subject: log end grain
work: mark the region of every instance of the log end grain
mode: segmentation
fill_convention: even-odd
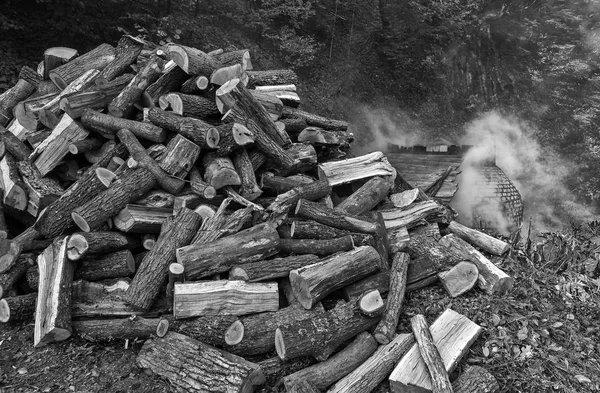
[[[10,308],[8,302],[4,299],[0,299],[0,322],[5,323],[9,321],[10,319]],[[0,292],[3,292],[2,288],[0,286]],[[0,293],[0,298],[2,295],[2,293]]]
[[[91,230],[90,226],[89,225],[83,217],[79,214],[75,212],[72,212],[71,215],[72,218],[75,223],[82,231],[86,232],[90,232]]]
[[[385,306],[384,302],[379,291],[377,290],[373,290],[364,294],[358,301],[358,306],[361,311],[364,315],[372,317],[377,315],[381,313]]]
[[[166,319],[161,319],[157,325],[156,332],[156,333],[158,337],[164,337],[168,331],[169,329],[169,321]]]
[[[82,235],[77,233],[70,236],[67,245],[67,255],[68,259],[73,261],[81,259],[82,255],[86,252],[89,246],[87,239]]]
[[[131,272],[131,273],[135,273],[136,271],[136,265],[135,258],[129,249],[128,251],[127,249],[127,256],[126,258],[127,266]]]
[[[245,270],[242,266],[235,266],[230,269],[229,276],[229,280],[237,280],[248,281],[249,278],[247,273]]]
[[[310,292],[309,283],[299,274],[298,270],[292,270],[289,274],[289,279],[293,289],[296,297],[300,304],[306,309],[311,309],[313,305],[313,300],[312,296]]]
[[[107,189],[116,177],[115,173],[105,168],[96,168],[95,171],[97,177],[103,185],[104,185]]]
[[[244,336],[244,324],[239,320],[234,321],[225,332],[225,341],[227,345],[234,345],[239,344],[242,340]]]
[[[275,334],[275,341],[276,351],[281,360],[286,360],[286,354],[285,341],[283,337],[283,335],[279,327],[276,331]]]
[[[218,147],[220,140],[220,134],[219,132],[216,128],[212,127],[207,130],[205,138],[206,138],[206,143],[208,147],[215,149]]]
[[[443,286],[451,297],[456,297],[470,290],[477,282],[479,273],[476,265],[467,261],[461,261],[449,270],[444,272],[438,273],[438,277]]]
[[[16,263],[17,259],[21,252],[21,246],[16,242],[11,240],[5,239],[0,239],[2,244],[2,250],[3,254],[0,258],[0,273],[3,273],[7,271]]]

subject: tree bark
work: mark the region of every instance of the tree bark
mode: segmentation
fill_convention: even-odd
[[[188,76],[175,62],[170,61],[165,64],[164,69],[156,81],[148,86],[145,90],[142,97],[143,101],[145,107],[155,107],[159,105],[159,98],[171,92],[183,87],[182,85]]]
[[[27,210],[33,217],[37,217],[41,211],[59,198],[64,192],[56,180],[50,178],[42,177],[41,173],[28,161],[19,161],[18,166],[19,172],[28,193],[28,203]]]
[[[363,219],[342,213],[326,207],[314,202],[311,202],[305,199],[300,199],[297,204],[295,211],[296,216],[302,217],[311,220],[336,228],[353,232],[357,232],[374,234],[378,232],[377,224]]]
[[[160,233],[162,225],[169,217],[173,215],[173,208],[161,208],[131,204],[127,204],[117,215],[113,217],[113,222],[116,228],[127,233],[139,233],[143,234],[152,233]]]
[[[116,58],[116,53],[115,48],[108,44],[104,43],[92,50],[72,60],[61,66],[54,69],[49,72],[49,77],[59,88],[63,89],[73,81],[86,72],[86,71],[94,69],[101,71]]]
[[[14,208],[17,211],[24,211],[27,207],[29,199],[26,185],[23,182],[19,174],[17,161],[10,153],[6,153],[0,162],[0,174],[2,179],[3,199],[2,203],[6,207]]]
[[[0,299],[0,322],[4,323],[9,322],[17,323],[18,322],[28,322],[34,319],[34,317],[38,295],[37,293],[31,293],[25,295],[8,297]]]
[[[185,74],[187,80],[181,85],[181,92],[185,94],[197,94],[206,92],[209,87],[209,78],[203,75],[199,76],[195,76],[188,79],[189,75]]]
[[[79,260],[95,254],[101,254],[119,251],[123,250],[139,248],[141,245],[139,239],[135,237],[126,235],[116,232],[79,232],[71,235],[68,240],[67,245],[67,255],[70,260]]]
[[[204,154],[203,160],[203,164],[205,171],[204,175],[205,181],[217,190],[229,186],[238,186],[242,183],[240,177],[236,171],[232,161],[229,157],[220,157],[213,153]]]
[[[281,252],[293,254],[314,254],[320,256],[326,256],[340,252],[349,251],[355,247],[351,236],[349,235],[343,237],[332,239],[319,240],[311,239],[280,239],[280,248]]]
[[[186,117],[209,118],[207,117],[215,116],[220,114],[214,99],[208,97],[197,95],[191,95],[180,93],[169,93],[166,97],[167,102],[169,102],[174,113]]]
[[[179,134],[177,134],[169,141],[164,152],[161,157],[160,167],[170,175],[182,179],[186,178],[188,174],[200,155],[201,148],[193,142]]]
[[[216,195],[216,189],[211,185],[205,182],[201,175],[199,170],[194,166],[190,171],[190,186],[193,192],[198,195],[206,199],[213,199]]]
[[[337,131],[345,131],[348,127],[348,123],[344,121],[332,119],[321,116],[308,112],[295,108],[289,106],[285,106],[283,112],[283,118],[300,118],[304,119],[308,126],[319,127],[326,130]],[[251,79],[253,77],[249,75]]]
[[[105,254],[100,256],[95,256],[87,258],[78,263],[74,275],[75,280],[82,279],[88,281],[99,281],[104,279],[124,277],[132,276],[135,271],[135,260],[130,250],[123,250]]]
[[[262,191],[258,186],[252,165],[246,149],[242,148],[233,153],[233,164],[240,178],[241,182],[239,190],[240,195],[248,200],[253,201],[261,195]]]
[[[189,139],[202,148],[214,149],[220,145],[221,136],[217,128],[199,119],[184,117],[163,110],[158,108],[150,108],[147,112],[147,119],[156,126],[161,127],[172,132],[176,132]]]
[[[467,227],[455,221],[451,221],[448,227],[448,231],[456,235],[474,246],[478,247],[484,251],[494,255],[500,256],[507,252],[510,248],[509,244],[484,233]]]
[[[0,298],[4,297],[4,294],[7,294],[10,289],[14,287],[17,282],[23,277],[24,277],[27,271],[30,267],[35,265],[36,261],[33,254],[21,254],[14,265],[4,272],[0,274]]]
[[[253,88],[257,86],[279,85],[286,84],[298,84],[298,78],[296,74],[293,70],[286,69],[284,70],[276,70],[256,71],[252,71],[248,70],[246,73],[249,79],[247,85],[248,88]]]
[[[158,143],[164,142],[166,137],[166,131],[161,128],[150,123],[139,122],[132,120],[124,119],[106,114],[103,114],[91,109],[85,109],[80,120],[84,126],[92,131],[101,130],[101,134],[106,135],[106,131],[114,138],[119,130],[124,129],[130,130],[136,137]]]
[[[331,192],[331,188],[327,182],[321,181],[317,181],[308,184],[300,185],[282,194],[278,195],[274,202],[269,205],[266,210],[265,219],[276,221],[280,220],[286,216],[291,208],[296,206],[296,214],[301,200],[311,205],[317,205],[308,201],[314,201],[328,196]]]
[[[73,321],[72,327],[77,335],[89,341],[96,342],[104,342],[116,340],[145,340],[153,336],[162,337],[166,334],[168,328],[168,324],[167,320],[158,318],[148,319],[134,315],[129,318],[123,319],[102,319]]]
[[[291,223],[290,234],[291,238],[298,239],[330,239],[342,237],[349,235],[351,236],[356,247],[369,245],[374,246],[375,245],[373,236],[369,234],[351,232],[346,230],[336,228],[313,221],[300,221],[296,220]]]
[[[107,65],[99,74],[96,79],[96,84],[100,86],[105,84],[113,80],[123,74],[128,70],[130,65],[134,63],[144,47],[144,42],[136,38],[129,35],[123,35],[119,40],[116,47],[114,60]]]
[[[386,179],[379,177],[374,177],[368,181],[356,191],[335,207],[335,210],[352,215],[361,215],[368,212],[387,197],[393,183]]]
[[[500,389],[498,383],[492,374],[484,368],[479,366],[469,366],[455,381],[452,386],[453,386],[454,393],[494,393]]]
[[[23,79],[19,79],[15,85],[0,95],[0,126],[7,126],[13,118],[13,109],[18,103],[26,99],[36,90],[35,86]]]
[[[302,255],[293,255],[282,258],[277,258],[238,265],[233,266],[229,272],[229,280],[242,280],[250,282],[254,282],[274,280],[278,278],[283,278],[288,277],[290,271],[302,267],[315,263],[320,259],[315,255],[306,254]]]
[[[171,330],[185,335],[209,345],[217,346],[221,348],[226,345],[226,335],[230,326],[239,320],[238,316],[223,314],[192,318],[181,320],[174,320],[170,322]]]
[[[213,57],[195,48],[183,46],[184,45],[169,45],[167,50],[173,61],[184,71],[189,75],[194,76],[198,76],[203,75],[208,77],[220,66],[219,62]]]

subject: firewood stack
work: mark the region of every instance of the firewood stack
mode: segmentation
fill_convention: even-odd
[[[351,158],[346,155],[353,139],[347,123],[302,111],[296,89],[297,75],[291,70],[253,70],[248,50],[206,52],[181,45],[160,46],[126,35],[114,47],[105,43],[82,55],[65,47],[49,49],[37,72],[24,66],[18,84],[0,96],[0,167],[3,191],[0,223],[0,322],[35,319],[35,346],[66,339],[74,333],[91,340],[146,339],[137,362],[185,390],[250,392],[276,374],[289,391],[368,392],[388,377],[393,391],[480,391],[498,388],[488,371],[473,367],[450,386],[448,378],[482,328],[449,308],[429,326],[423,317],[413,321],[414,334],[396,332],[405,293],[442,281],[450,296],[458,296],[477,284],[489,295],[502,295],[512,288],[512,279],[481,252],[501,255],[509,249],[506,243],[455,223],[451,211],[419,190],[407,189],[381,151]]]

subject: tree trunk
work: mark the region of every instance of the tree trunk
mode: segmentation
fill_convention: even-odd
[[[18,163],[19,172],[26,187],[28,192],[28,205],[27,210],[33,217],[37,217],[41,211],[58,199],[64,192],[64,191],[55,179],[42,177],[38,170],[28,161],[22,161]]]
[[[169,61],[165,65],[164,69],[158,79],[147,88],[146,89],[143,94],[143,98],[144,106],[150,107],[154,107],[158,106],[159,100],[160,97],[184,87],[182,85],[189,76],[173,61]]]
[[[348,123],[344,121],[332,119],[321,116],[308,112],[299,109],[286,106],[283,111],[283,118],[300,118],[304,119],[308,126],[319,127],[326,130],[337,131],[345,131],[348,127]],[[252,76],[249,73],[249,75],[252,80]]]
[[[63,89],[72,82],[87,71],[93,69],[101,71],[116,58],[116,53],[115,48],[108,44],[104,43],[92,50],[72,60],[61,66],[54,69],[49,72],[49,77],[59,88]]]
[[[343,237],[332,239],[319,240],[307,239],[280,239],[280,249],[282,253],[299,254],[314,254],[320,256],[326,256],[340,252],[348,251],[352,250],[355,246],[351,236],[349,235]]]
[[[167,219],[173,215],[173,208],[160,208],[130,204],[127,204],[117,215],[113,217],[113,222],[116,228],[123,232],[132,233],[139,233],[143,234],[154,233],[159,234],[162,226]]]
[[[199,317],[180,320],[174,320],[170,322],[171,330],[185,335],[209,345],[220,347],[226,346],[226,335],[228,330],[232,324],[239,320],[238,316],[232,315],[220,314],[203,317]]]
[[[119,251],[129,249],[139,248],[141,244],[138,238],[127,236],[117,232],[78,232],[69,237],[67,245],[67,255],[70,260],[79,260],[95,254],[101,254]]]
[[[0,298],[7,294],[10,289],[14,287],[19,280],[24,277],[27,271],[30,267],[35,265],[36,261],[33,254],[21,254],[14,265],[4,272],[0,274]]]
[[[166,97],[167,102],[169,103],[174,113],[180,115],[187,117],[188,116],[192,117],[205,118],[218,115],[220,114],[214,99],[208,97],[196,95],[191,95],[180,93],[169,93]]]
[[[366,246],[366,245],[375,246],[372,234],[356,233],[336,228],[313,221],[298,221],[296,220],[291,223],[290,234],[291,238],[298,239],[330,239],[342,237],[349,235],[352,237],[355,247]]]
[[[183,46],[184,45],[170,45],[167,49],[172,60],[184,71],[189,75],[194,76],[203,75],[209,77],[220,65],[215,58],[195,48]]]
[[[210,84],[209,78],[203,75],[199,76],[195,76],[188,79],[189,75],[185,74],[187,80],[181,85],[181,92],[185,94],[198,94],[206,92],[209,87],[209,82]]]
[[[233,153],[233,164],[240,178],[241,182],[239,190],[240,195],[248,200],[253,201],[261,195],[262,191],[257,184],[255,174],[249,157],[246,149],[242,148]]]

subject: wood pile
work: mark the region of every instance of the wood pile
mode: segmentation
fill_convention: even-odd
[[[2,193],[0,221],[0,322],[35,319],[35,347],[63,340],[74,334],[99,342],[117,339],[146,340],[138,356],[138,364],[165,378],[181,391],[251,391],[276,376],[287,391],[369,392],[388,377],[393,392],[433,391],[490,392],[498,388],[493,377],[484,369],[472,367],[451,385],[448,377],[482,330],[466,317],[448,309],[429,325],[422,315],[412,318],[413,333],[396,333],[405,294],[440,281],[451,296],[458,296],[476,285],[489,295],[502,295],[511,289],[513,279],[491,262],[484,254],[503,255],[508,244],[454,222],[452,211],[428,197],[425,192],[407,186],[381,152],[351,157],[347,153],[353,139],[346,122],[323,117],[298,109],[297,76],[292,70],[253,70],[248,50],[206,52],[181,45],[158,46],[126,35],[114,47],[105,43],[82,55],[68,48],[50,48],[37,71],[23,67],[18,84],[0,96],[0,165]]]

